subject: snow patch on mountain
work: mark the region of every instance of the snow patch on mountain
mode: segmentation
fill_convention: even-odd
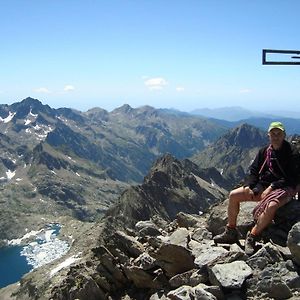
[[[40,125],[36,124],[34,127],[30,128],[26,128],[25,132],[28,134],[32,134],[36,136],[37,140],[43,141],[44,140],[45,140],[48,134],[49,133],[55,129],[50,126],[51,125],[46,126],[44,125]]]
[[[8,241],[7,244],[11,246],[15,245],[19,245],[25,240],[32,237],[33,236],[37,236],[38,233],[42,232],[42,229],[38,231],[31,231],[27,233],[22,237],[18,239],[13,239]]]
[[[10,180],[15,176],[16,172],[14,170],[13,172],[9,170],[6,172],[7,179]]]
[[[65,261],[60,264],[56,267],[50,271],[50,275],[51,277],[56,273],[58,272],[62,269],[70,265],[76,261],[80,259],[80,258],[77,257],[82,253],[77,254],[79,255],[73,255],[65,260]]]
[[[7,123],[11,121],[15,115],[17,113],[13,112],[15,113],[9,112],[9,114],[6,118],[2,119],[4,118],[0,117],[0,122]]]
[[[34,117],[37,118],[38,116],[38,114],[33,114],[31,108],[29,114],[29,115]]]

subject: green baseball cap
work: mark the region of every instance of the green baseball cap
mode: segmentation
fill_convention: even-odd
[[[277,121],[275,122],[270,123],[268,131],[269,133],[271,130],[276,128],[281,130],[285,132],[285,130],[284,125],[280,122]]]

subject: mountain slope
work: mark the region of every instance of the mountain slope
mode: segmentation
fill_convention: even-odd
[[[254,158],[258,149],[269,142],[265,132],[264,132],[248,124],[244,124],[231,130],[219,139],[213,144],[191,158],[192,161],[203,168],[211,167],[213,166],[217,168],[222,175],[230,181],[232,185],[231,188],[236,184],[240,182],[240,180],[244,178],[246,172],[251,162]]]
[[[227,191],[224,187],[228,185],[226,181],[214,168],[203,170],[188,160],[179,161],[169,154],[158,159],[151,169],[149,173],[145,178],[143,184],[131,187],[122,194],[117,204],[109,210],[106,215],[115,218],[125,226],[132,227],[138,220],[147,220],[154,215],[158,215],[165,220],[173,220],[179,211],[198,214],[206,211],[209,207],[225,198]]]

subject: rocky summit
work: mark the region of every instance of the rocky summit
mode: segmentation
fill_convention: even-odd
[[[227,192],[222,185],[227,184],[217,176],[214,170],[208,169],[204,171],[188,160],[179,160],[168,154],[156,161],[142,184],[128,189],[123,193],[115,207],[108,210],[105,218],[100,222],[83,227],[76,224],[77,232],[68,253],[59,259],[34,270],[22,278],[19,284],[12,285],[0,290],[0,299],[24,300],[28,299],[93,300],[100,299],[123,300],[204,299],[300,299],[300,248],[298,243],[300,234],[300,202],[295,199],[281,209],[260,240],[255,253],[249,257],[244,251],[244,243],[245,235],[252,222],[253,203],[243,203],[238,221],[238,228],[240,235],[239,245],[215,244],[212,238],[221,231],[226,222]]]

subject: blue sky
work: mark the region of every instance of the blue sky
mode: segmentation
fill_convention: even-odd
[[[83,111],[98,106],[109,111],[126,103],[134,107],[149,105],[159,108],[174,108],[185,111],[206,107],[240,106],[257,110],[277,110],[300,111],[300,66],[262,66],[261,61],[262,48],[300,50],[299,29],[300,0],[271,1],[267,0],[217,0],[137,0],[133,1],[123,0],[80,0],[0,0],[0,103],[11,103],[20,101],[29,96],[36,98],[52,107],[70,107]]]

